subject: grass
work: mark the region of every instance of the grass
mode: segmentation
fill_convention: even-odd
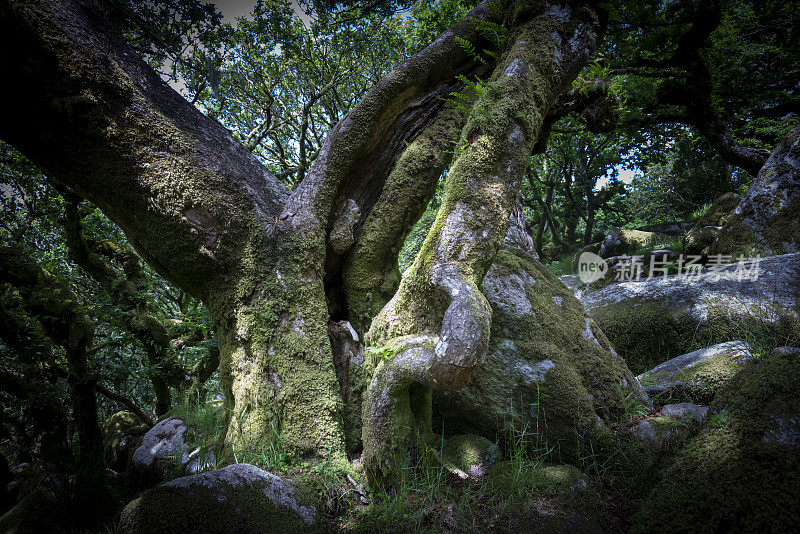
[[[559,276],[571,274],[575,274],[572,264],[572,255],[568,255],[560,259],[552,261],[546,264],[546,268],[554,275]]]

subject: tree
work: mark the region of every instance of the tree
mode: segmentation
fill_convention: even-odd
[[[269,439],[270,425],[278,425],[284,442],[302,454],[344,454],[343,408],[327,331],[330,320],[349,319],[361,332],[392,295],[399,281],[396,264],[400,244],[431,196],[442,169],[449,167],[442,208],[423,248],[391,301],[372,325],[370,343],[380,345],[397,336],[427,335],[424,343],[410,341],[397,356],[378,367],[368,393],[372,403],[365,434],[365,452],[374,477],[386,476],[386,450],[403,446],[406,436],[386,434],[397,425],[396,403],[408,402],[408,387],[417,382],[428,388],[459,388],[476,372],[492,321],[478,287],[503,236],[523,174],[551,102],[568,87],[593,50],[603,29],[603,13],[589,1],[560,6],[537,3],[480,4],[464,19],[376,84],[330,132],[310,169],[294,191],[290,191],[221,125],[200,113],[165,84],[120,37],[95,5],[88,2],[4,2],[0,8],[3,64],[15,82],[4,87],[6,101],[15,103],[0,127],[0,134],[61,186],[96,205],[124,230],[131,243],[157,272],[208,305],[220,347],[220,376],[230,414],[227,441],[240,445]],[[443,98],[456,91],[475,101],[468,116]],[[374,403],[389,394],[390,404]],[[413,366],[401,365],[413,355]]]

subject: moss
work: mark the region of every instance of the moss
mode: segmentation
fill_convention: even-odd
[[[700,255],[707,256],[711,250],[719,234],[717,227],[721,227],[727,224],[734,216],[732,212],[739,204],[741,197],[734,193],[730,192],[724,194],[715,201],[703,216],[698,219],[695,226],[687,233],[683,241],[686,254]]]
[[[177,530],[207,534],[220,534],[228,532],[321,532],[321,526],[309,526],[296,514],[272,503],[264,490],[246,485],[224,490],[217,488],[208,489],[196,483],[189,489],[162,486],[149,490],[125,507],[120,518],[119,531],[125,534],[144,534]],[[221,490],[225,496],[222,500],[217,497]],[[293,494],[299,499],[303,492]]]
[[[499,447],[493,442],[482,436],[471,434],[466,435],[459,435],[448,438],[445,443],[442,457],[464,471],[470,471],[470,467],[491,465],[499,459],[500,453]]]
[[[498,463],[492,470],[490,477],[490,483],[494,488],[502,493],[510,493],[512,489],[522,488],[526,491],[534,490],[557,491],[566,491],[576,487],[585,487],[586,483],[582,471],[573,465],[558,465],[537,467],[510,460]]]
[[[451,159],[453,145],[466,119],[463,113],[451,104],[447,104],[433,123],[404,150],[386,180],[380,198],[365,220],[358,240],[348,256],[343,279],[346,291],[350,322],[360,331],[367,330],[372,320],[396,291],[400,281],[400,274],[397,263],[397,255],[414,222],[420,217],[433,194],[440,175]]]
[[[686,381],[686,397],[699,404],[707,404],[711,402],[716,394],[724,384],[738,372],[745,365],[734,361],[727,354],[719,354],[694,366],[686,373],[681,378]]]
[[[579,462],[592,455],[614,454],[614,438],[606,423],[623,419],[627,406],[626,398],[636,397],[631,375],[622,360],[613,356],[607,339],[596,325],[587,318],[581,305],[564,285],[535,259],[502,249],[483,285],[493,305],[492,340],[481,371],[470,385],[460,391],[436,396],[435,409],[449,433],[478,433],[491,438],[499,436],[510,441],[521,431],[533,452],[549,451],[555,461]],[[520,317],[516,301],[507,301],[508,310],[500,305],[505,300],[491,296],[492,287],[514,287],[526,279],[524,297],[531,310]],[[527,374],[521,377],[518,369],[527,369]]]
[[[692,343],[695,328],[689,327],[693,322],[688,313],[682,309],[642,301],[632,298],[612,305],[593,309],[591,313],[598,325],[624,359],[633,373],[641,373],[662,362],[685,353]]]
[[[120,471],[125,469],[132,453],[135,449],[134,445],[138,442],[137,437],[141,436],[148,430],[148,426],[132,412],[123,411],[113,414],[102,426],[105,462],[113,469]]]
[[[766,248],[776,254],[787,253],[797,251],[800,247],[800,195],[797,195],[789,201],[787,205],[780,210],[773,219],[760,230],[766,243]]]
[[[800,456],[798,452],[797,425],[791,426],[789,422],[798,420],[800,401],[796,381],[800,368],[800,358],[791,354],[772,354],[762,363],[751,365],[741,371],[724,386],[710,407],[711,416],[704,430],[682,449],[662,481],[653,491],[635,517],[632,532],[663,532],[684,530],[739,532],[791,531],[800,519],[800,503],[796,497],[796,488],[800,486]]]
[[[216,318],[220,351],[220,379],[229,416],[226,442],[235,449],[248,447],[257,449],[278,438],[287,449],[301,455],[344,455],[343,405],[335,372],[328,334],[328,314],[322,281],[319,277],[319,258],[324,257],[324,246],[319,235],[305,236],[291,231],[282,239],[278,249],[264,259],[262,251],[253,251],[247,263],[253,265],[254,273],[237,280],[234,289],[240,303],[231,315]]]

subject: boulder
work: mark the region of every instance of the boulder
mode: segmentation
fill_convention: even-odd
[[[189,446],[186,441],[185,437],[188,427],[182,419],[175,417],[170,417],[157,423],[143,437],[140,445],[133,454],[131,463],[133,468],[154,478],[162,477],[169,473],[180,472],[189,461]]]
[[[482,436],[473,434],[451,436],[444,442],[443,456],[444,460],[452,464],[471,478],[481,478],[489,474],[496,463],[502,459],[502,453],[498,444]]]
[[[121,515],[118,531],[124,534],[150,534],[161,532],[204,534],[236,532],[250,533],[287,532],[304,532],[313,531],[315,527],[316,509],[293,483],[249,464],[234,464],[218,470],[176,479],[149,490],[127,505]]]
[[[630,255],[642,249],[650,247],[655,247],[658,243],[670,242],[670,236],[652,232],[620,228],[611,231],[604,239],[599,250],[599,255],[604,258],[625,255]]]
[[[661,412],[662,416],[678,419],[691,419],[700,420],[706,417],[708,411],[707,407],[691,403],[678,403],[666,405],[661,408]]]
[[[712,248],[713,253],[736,255],[743,254],[747,256],[754,254],[769,255],[800,252],[800,123],[783,140],[775,149],[744,196],[723,225]]]
[[[709,404],[721,386],[754,358],[750,344],[740,341],[731,341],[710,346],[682,355],[662,363],[637,377],[645,390],[652,397],[666,393],[672,398]]]
[[[584,295],[581,300],[589,314],[623,357],[632,371],[640,373],[674,357],[685,353],[693,347],[756,336],[765,339],[783,339],[800,336],[800,253],[764,258],[755,264],[737,263],[693,276],[680,275],[660,276],[645,280],[614,283],[602,289]]]
[[[800,387],[796,384],[800,372],[800,350],[792,351],[774,351],[764,361],[747,366],[725,384],[710,407],[705,426],[679,453],[659,484],[654,488],[634,518],[632,533],[673,532],[692,530],[707,532],[794,532],[800,522],[800,502],[797,491],[800,486]]]
[[[564,285],[571,290],[576,299],[580,299],[584,292],[588,290],[588,284],[583,283],[578,275],[571,274],[569,275],[562,275],[558,277]]]
[[[638,399],[648,405],[649,400],[623,361],[612,348],[604,335],[566,286],[533,257],[521,249],[503,246],[482,283],[482,291],[492,307],[492,323],[490,344],[480,369],[471,383],[458,391],[434,393],[434,426],[452,434],[478,434],[493,440],[499,437],[507,441],[523,433],[534,434],[542,440],[533,446],[548,446],[558,450],[565,461],[577,461],[580,448],[611,443],[612,437],[608,425],[626,410],[626,398]]]
[[[741,196],[730,192],[718,198],[703,216],[698,219],[694,227],[688,231],[683,241],[685,254],[707,256],[718,237],[719,232],[741,200]]]
[[[690,421],[662,415],[648,418],[642,421],[635,427],[636,436],[642,441],[649,456],[648,461],[651,462],[658,460],[660,455],[666,451],[671,451],[682,444],[690,432]]]
[[[148,431],[148,425],[132,412],[121,411],[112,415],[103,425],[104,455],[107,465],[115,471],[120,472],[127,470],[134,453],[142,442],[142,436]]]

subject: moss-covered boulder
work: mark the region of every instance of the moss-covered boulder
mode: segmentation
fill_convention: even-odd
[[[131,466],[144,483],[152,483],[181,474],[191,459],[190,455],[191,451],[188,441],[188,426],[184,419],[177,417],[169,417],[160,421],[146,432],[131,458]]]
[[[752,337],[782,339],[800,337],[800,253],[764,258],[754,264],[736,263],[711,272],[707,270],[695,276],[673,275],[638,281],[619,282],[584,295],[580,301],[633,371],[639,373],[700,346]]]
[[[660,223],[638,227],[637,226],[636,230],[663,234],[673,236],[679,236],[683,235],[694,227],[694,223],[681,221],[673,221]]]
[[[550,447],[561,461],[576,462],[580,451],[591,445],[597,449],[613,440],[607,423],[617,420],[626,409],[626,399],[639,399],[646,404],[650,402],[622,359],[612,349],[603,333],[587,315],[570,290],[535,259],[520,248],[504,247],[498,254],[482,285],[482,290],[492,308],[492,323],[490,345],[480,369],[471,383],[458,391],[434,393],[435,428],[444,428],[446,433],[483,435],[491,440],[511,438],[524,432],[527,437],[536,436],[540,442],[533,444]]]
[[[797,495],[800,484],[800,389],[796,380],[800,373],[800,351],[773,351],[763,362],[745,367],[723,387],[710,407],[710,416],[705,428],[682,449],[660,483],[656,486],[634,518],[633,533],[670,532],[794,532],[800,522],[800,500]]]
[[[479,478],[489,474],[495,464],[502,459],[502,453],[498,444],[482,436],[472,434],[451,436],[444,442],[443,459],[453,465],[470,477]]]
[[[316,509],[305,495],[290,482],[249,464],[235,464],[218,470],[176,479],[149,490],[127,505],[121,515],[118,531],[123,534],[152,534],[160,532],[210,534],[236,532],[253,533],[286,532],[308,532],[316,530]]]
[[[800,123],[783,140],[773,152],[758,174],[755,180],[731,214],[726,220],[712,248],[713,254],[748,255],[754,254],[769,255],[800,252],[800,162]]]
[[[641,421],[635,428],[636,435],[642,442],[649,456],[648,460],[652,463],[660,459],[664,459],[665,454],[672,453],[685,442],[692,429],[697,423],[693,420],[688,420],[661,415],[657,415]]]
[[[620,228],[611,231],[604,239],[599,250],[599,255],[605,258],[623,255],[630,255],[640,250],[650,247],[654,247],[660,244],[666,243],[671,241],[670,236],[653,232],[648,232],[636,230]]]
[[[733,211],[739,204],[742,197],[729,191],[717,199],[703,216],[698,219],[694,227],[688,231],[683,240],[685,254],[707,256],[718,237],[720,229],[726,224]]]
[[[121,411],[112,415],[103,425],[104,455],[107,465],[112,469],[118,472],[126,470],[135,451],[140,445],[142,436],[147,432],[148,426],[134,413],[126,411]]]
[[[674,400],[683,400],[703,404],[709,404],[721,387],[749,362],[754,358],[751,345],[741,341],[731,341],[710,346],[682,355],[662,363],[637,377],[645,390],[656,402],[660,396],[667,396]]]

